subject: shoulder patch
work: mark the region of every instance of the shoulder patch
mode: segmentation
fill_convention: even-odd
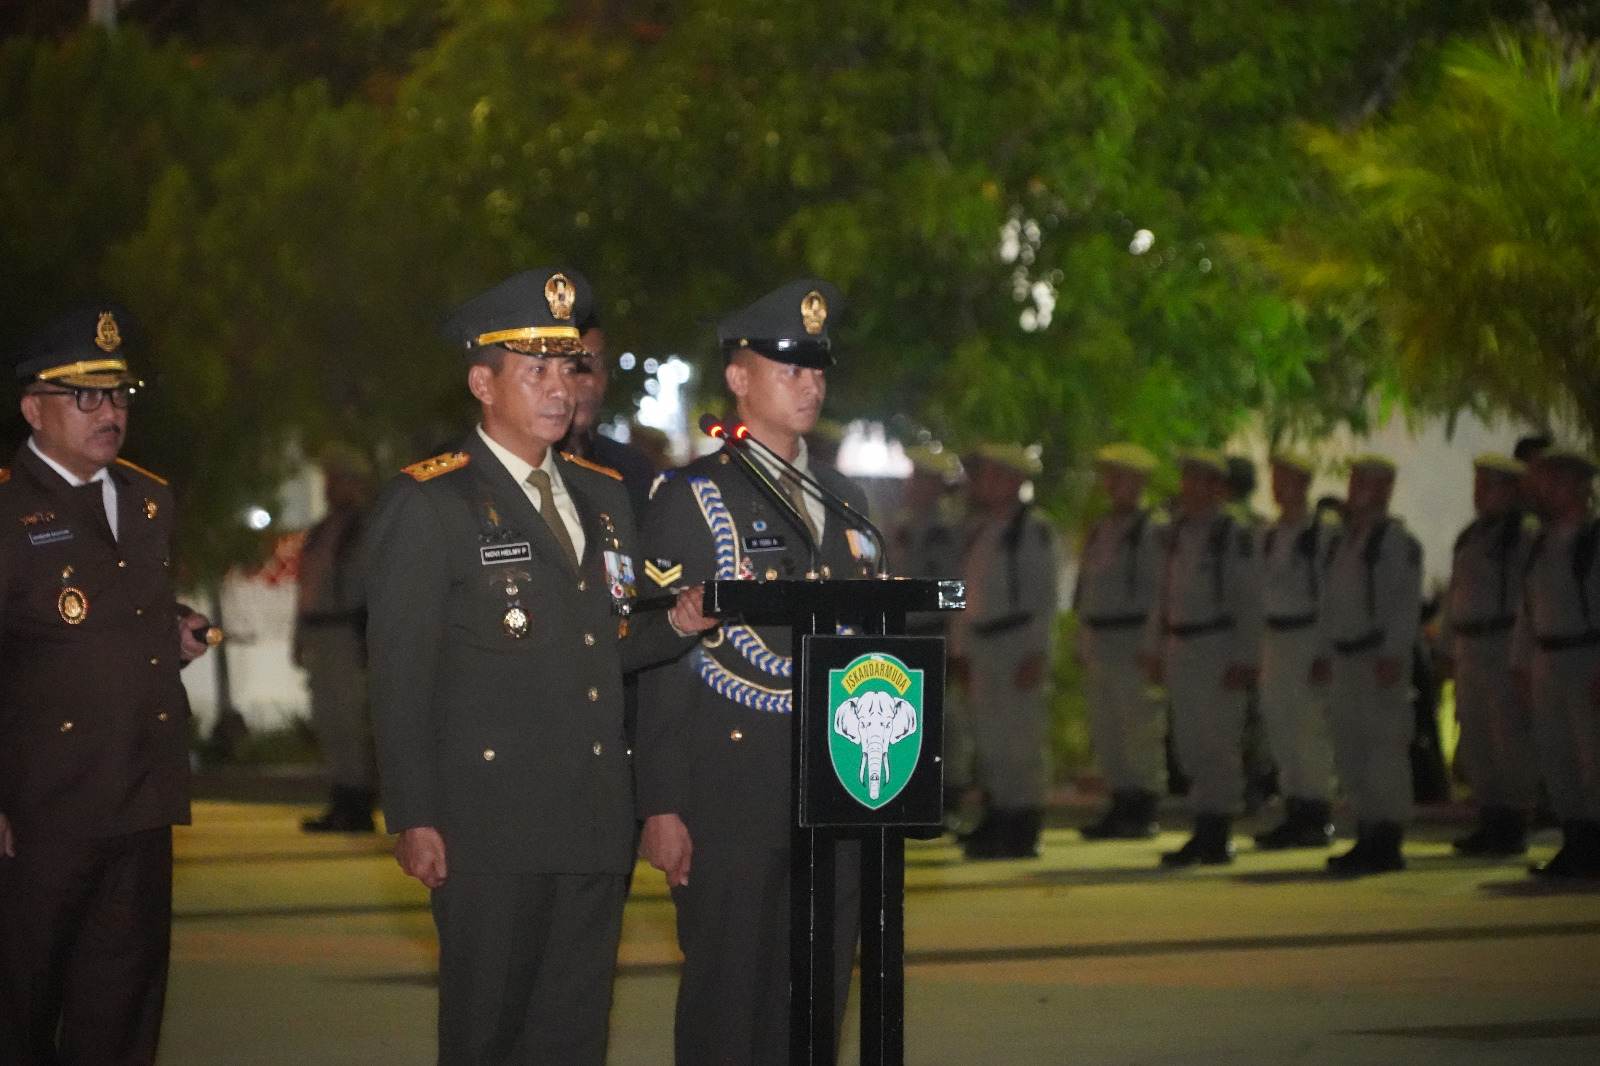
[[[470,461],[470,455],[460,451],[441,454],[415,463],[402,468],[402,472],[419,482],[424,482],[441,475],[465,467]]]
[[[666,558],[654,558],[646,560],[644,568],[646,574],[658,587],[667,588],[682,578],[683,571],[683,563]]]
[[[125,459],[118,457],[115,463],[134,471],[164,486],[169,483],[165,479]]]
[[[561,452],[562,458],[574,464],[602,474],[619,481],[623,481],[623,475],[617,470],[591,461],[571,453]]]

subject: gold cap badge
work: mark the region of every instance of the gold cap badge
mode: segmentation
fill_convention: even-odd
[[[112,312],[103,312],[99,315],[95,339],[96,346],[109,353],[117,350],[121,344],[120,332]]]
[[[807,333],[814,336],[823,332],[828,311],[826,301],[820,292],[812,290],[801,300],[801,315],[804,327]]]
[[[567,320],[572,318],[576,297],[575,290],[571,282],[564,274],[555,273],[547,281],[544,288],[544,294],[553,317],[558,320]]]

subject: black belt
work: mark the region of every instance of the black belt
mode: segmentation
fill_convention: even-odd
[[[1381,630],[1374,630],[1353,640],[1334,642],[1335,650],[1341,654],[1352,655],[1378,648],[1383,642],[1385,633]]]
[[[1554,637],[1535,637],[1536,644],[1542,651],[1560,651],[1592,646],[1600,643],[1600,630],[1592,630],[1573,635]]]
[[[1185,639],[1233,629],[1236,620],[1230,617],[1224,617],[1201,623],[1177,624],[1168,623],[1165,627],[1166,635]]]
[[[1115,630],[1142,627],[1148,621],[1148,613],[1139,613],[1114,616],[1087,617],[1083,619],[1083,624],[1094,630]]]
[[[1317,620],[1317,614],[1313,613],[1296,616],[1270,616],[1265,619],[1265,624],[1268,629],[1275,632],[1284,632],[1304,629],[1314,624]]]
[[[1453,635],[1461,637],[1472,638],[1510,631],[1515,625],[1515,617],[1507,615],[1474,622],[1456,624],[1452,626]]]
[[[345,627],[364,628],[367,614],[364,610],[342,612],[315,612],[302,614],[297,617],[297,625],[304,628],[311,629]]]

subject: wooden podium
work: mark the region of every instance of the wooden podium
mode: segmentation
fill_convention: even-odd
[[[847,838],[861,841],[860,1060],[863,1066],[900,1066],[904,1058],[904,829],[942,824],[942,756],[945,653],[943,637],[905,637],[907,613],[956,611],[966,607],[962,581],[914,579],[715,581],[705,583],[706,613],[752,624],[789,626],[793,634],[791,894],[791,1066],[833,1066],[837,1058],[833,978],[835,844]]]

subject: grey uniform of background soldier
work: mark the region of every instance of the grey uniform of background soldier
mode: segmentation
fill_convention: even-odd
[[[171,920],[172,825],[189,823],[188,703],[179,667],[205,650],[196,633],[208,623],[174,601],[170,553],[174,514],[173,496],[163,480],[117,458],[125,436],[135,380],[122,356],[120,331],[128,326],[118,309],[99,304],[71,313],[36,335],[15,364],[32,433],[9,471],[0,470],[0,1061],[10,1066],[142,1066],[155,1060],[166,992]]]
[[[516,276],[458,310],[440,330],[475,354],[468,381],[483,408],[484,424],[452,452],[414,465],[387,487],[374,512],[369,541],[369,627],[374,715],[388,826],[402,835],[396,858],[429,887],[440,941],[440,1063],[599,1064],[604,1062],[611,987],[634,836],[629,754],[623,731],[622,670],[681,652],[687,645],[659,611],[634,618],[626,636],[608,585],[617,577],[604,558],[638,559],[628,496],[614,473],[559,458],[549,446],[564,436],[571,411],[571,364],[578,331],[563,326],[589,297],[582,276],[542,268]],[[512,469],[530,485],[549,478],[534,500]]]
[[[787,1061],[789,1033],[789,860],[791,825],[791,649],[788,629],[724,624],[681,661],[643,674],[635,761],[644,855],[667,873],[676,909],[678,942],[685,958],[677,999],[675,1045],[677,1066],[767,1066]],[[811,566],[806,522],[821,530],[816,566],[821,577],[859,577],[865,569],[855,555],[865,542],[807,494],[804,520],[772,498],[740,458],[725,449],[690,464],[657,484],[645,524],[646,589],[681,587],[716,578],[803,579]],[[800,435],[814,424],[824,394],[822,368],[832,363],[826,327],[816,318],[817,300],[831,326],[841,305],[836,288],[818,279],[801,278],[718,324],[719,338],[729,359],[728,380],[753,435],[781,452],[796,448],[792,461],[865,514],[865,496],[853,482],[807,457]],[[852,841],[838,846],[836,1008],[841,1019],[858,927],[858,847]]]

